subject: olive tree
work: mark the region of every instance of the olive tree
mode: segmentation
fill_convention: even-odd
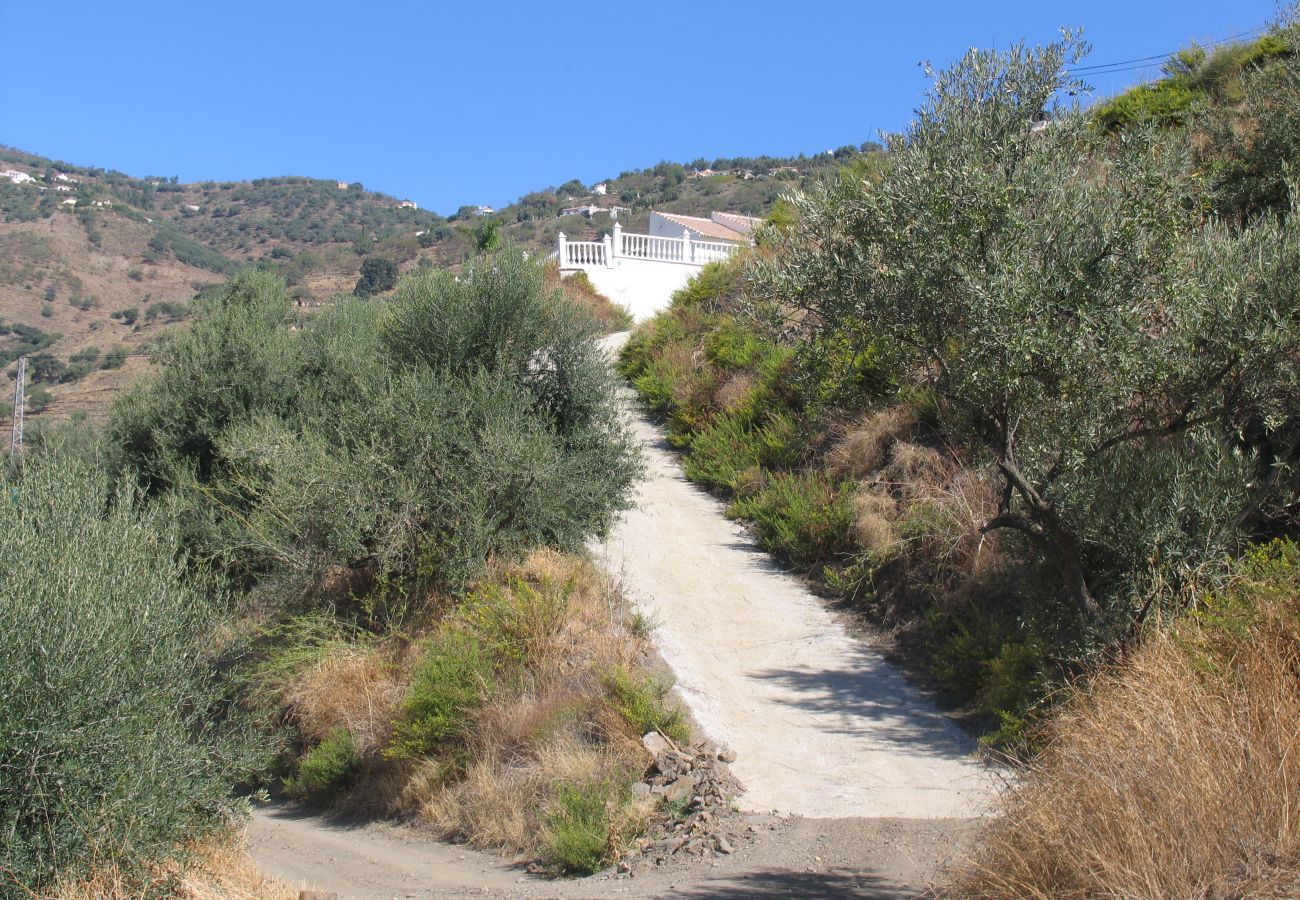
[[[933,398],[940,426],[977,464],[987,465],[1001,485],[1000,509],[983,527],[1017,531],[1050,561],[1084,620],[1096,623],[1124,596],[1120,584],[1142,566],[1182,568],[1217,552],[1235,533],[1229,524],[1248,506],[1257,465],[1247,445],[1233,439],[1249,421],[1278,426],[1286,417],[1271,404],[1293,379],[1296,308],[1295,277],[1277,278],[1296,257],[1295,242],[1284,229],[1241,235],[1206,221],[1198,207],[1199,181],[1177,139],[1144,132],[1108,139],[1071,100],[1065,65],[1081,58],[1087,47],[1068,33],[1058,44],[1003,53],[974,51],[936,79],[910,130],[888,139],[888,165],[876,178],[848,178],[790,198],[796,221],[768,235],[749,272],[761,313],[778,315],[810,349],[829,339],[890,358],[909,387]]]

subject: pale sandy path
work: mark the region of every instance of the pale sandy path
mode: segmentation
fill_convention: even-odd
[[[780,570],[739,525],[724,518],[723,505],[688,482],[656,427],[634,414],[631,424],[645,447],[648,468],[635,503],[597,552],[637,607],[659,623],[653,640],[677,679],[677,688],[706,735],[739,753],[732,769],[747,789],[738,802],[746,809],[798,814],[807,817],[960,817],[976,815],[993,790],[993,774],[973,757],[975,742],[945,716],[874,649],[849,635],[838,618],[796,579]]]

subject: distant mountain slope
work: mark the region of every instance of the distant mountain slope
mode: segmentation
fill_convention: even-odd
[[[467,206],[448,218],[354,183],[295,177],[184,184],[166,176],[138,176],[50,159],[0,145],[0,196],[0,363],[8,376],[0,381],[0,428],[10,422],[13,360],[21,353],[40,354],[33,408],[59,419],[78,413],[101,414],[112,395],[148,365],[145,353],[150,340],[185,321],[195,296],[245,265],[261,266],[284,276],[294,298],[308,308],[354,288],[363,260],[377,255],[391,260],[403,271],[427,259],[434,265],[457,264],[487,237],[485,227],[495,222],[500,237],[548,253],[561,230],[573,238],[595,237],[612,226],[611,206],[629,231],[643,230],[650,209],[700,215],[716,209],[764,215],[782,192],[827,176],[848,158],[878,149],[869,144],[810,157],[697,160],[689,166],[667,162],[607,179],[600,190],[576,180],[527,194],[503,209],[490,212]],[[587,215],[560,215],[573,207],[586,207]]]

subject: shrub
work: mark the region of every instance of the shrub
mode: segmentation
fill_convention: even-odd
[[[1288,896],[1300,878],[1300,809],[1282,798],[1294,797],[1300,782],[1300,682],[1295,675],[1300,653],[1300,554],[1292,544],[1277,544],[1256,550],[1237,565],[1231,586],[1212,595],[1191,622],[1148,634],[1143,645],[1075,692],[1048,734],[1044,750],[1001,802],[1000,814],[985,825],[974,858],[950,895],[986,898],[1134,896],[1155,897]]]
[[[446,742],[462,734],[473,711],[483,703],[495,686],[494,661],[489,651],[479,643],[470,632],[449,627],[427,641],[422,658],[413,670],[410,688],[400,710],[388,754],[397,758],[433,754]]]
[[[672,299],[675,306],[715,309],[721,305],[740,288],[743,266],[738,257],[733,257],[726,261],[712,262],[705,265],[700,272],[691,278],[685,286],[674,293]]]
[[[358,297],[364,298],[389,291],[396,285],[398,274],[397,265],[391,260],[381,257],[369,257],[363,261],[359,279],[353,290],[353,294]]]
[[[633,800],[627,784],[615,779],[601,779],[565,785],[559,789],[549,821],[548,856],[567,871],[586,875],[598,871],[616,857],[619,844],[627,835],[627,812]]]
[[[59,875],[78,875],[94,864],[119,864],[140,871],[223,820],[232,783],[251,772],[258,760],[213,671],[213,631],[220,621],[220,607],[185,576],[176,532],[159,516],[138,513],[131,495],[110,497],[103,473],[69,455],[30,459],[19,480],[2,485],[5,501],[0,504],[0,542],[6,549],[0,564],[0,671],[0,804],[0,866],[8,885],[38,892]]]
[[[855,517],[851,491],[845,483],[835,482],[820,472],[806,474],[777,473],[755,496],[738,499],[727,511],[730,516],[751,520],[755,524],[761,547],[798,567],[811,567],[833,561],[852,550],[852,529]]]
[[[459,275],[418,271],[403,280],[384,310],[359,301],[343,301],[293,333],[283,282],[263,272],[247,270],[207,303],[193,329],[163,349],[160,378],[118,403],[108,430],[121,467],[152,493],[177,499],[193,553],[246,585],[277,575],[286,601],[333,564],[367,565],[399,595],[415,581],[459,591],[497,554],[516,555],[542,545],[573,550],[607,526],[638,468],[636,449],[620,421],[613,383],[589,318],[558,295],[547,297],[540,263],[512,250],[492,259],[467,263]]]
[[[285,784],[288,792],[311,798],[319,799],[349,787],[360,773],[361,760],[355,749],[351,735],[345,728],[332,731],[299,762],[298,776]]]
[[[635,678],[624,668],[618,665],[605,676],[605,684],[616,709],[626,722],[640,735],[653,731],[660,731],[680,744],[688,744],[691,737],[690,728],[680,707],[668,700],[669,687],[660,684],[652,677],[648,675],[640,679]]]
[[[119,345],[106,351],[100,365],[100,369],[109,370],[119,368],[124,364],[129,352],[127,348]]]

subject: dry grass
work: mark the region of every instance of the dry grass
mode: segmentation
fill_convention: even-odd
[[[540,637],[526,642],[528,682],[520,692],[505,692],[491,698],[476,714],[466,743],[471,764],[457,777],[431,789],[421,813],[445,834],[481,847],[533,853],[547,842],[546,821],[557,786],[607,777],[616,773],[642,772],[647,762],[646,752],[627,724],[605,705],[603,674],[618,667],[633,668],[642,648],[641,641],[616,618],[619,606],[612,584],[586,560],[549,551],[536,551],[521,564],[494,567],[493,582],[565,586],[567,601],[559,620]]]
[[[1020,785],[1005,798],[1000,816],[985,828],[978,854],[952,895],[987,898],[1167,897],[1171,898],[1300,897],[1300,624],[1294,611],[1267,611],[1245,631],[1193,627],[1154,635],[1141,649],[1078,695],[1053,727],[1051,742]]]
[[[242,838],[232,836],[223,840],[214,840],[194,848],[188,864],[165,867],[153,873],[153,884],[146,885],[114,868],[104,868],[84,879],[59,885],[46,896],[51,900],[139,900],[146,897],[166,896],[183,900],[297,900],[300,891],[259,871],[248,854]]]
[[[344,647],[312,664],[291,683],[284,697],[284,703],[303,737],[315,744],[340,727],[350,732],[356,752],[364,754],[387,743],[393,718],[406,690],[406,684],[399,667],[389,657],[389,651],[378,647]]]
[[[642,675],[637,662],[645,650],[643,638],[625,624],[623,606],[615,586],[587,560],[542,549],[517,563],[496,560],[458,608],[441,611],[510,660],[485,702],[469,714],[468,726],[453,746],[430,756],[388,758],[388,745],[419,658],[419,641],[396,637],[367,644],[332,643],[284,682],[280,702],[310,746],[339,728],[346,728],[365,763],[358,782],[335,805],[352,813],[419,816],[436,826],[443,834],[485,848],[534,854],[546,846],[552,806],[561,786],[622,776],[639,777],[649,761],[639,736],[613,707],[606,678],[614,670]],[[435,619],[425,624],[432,633],[450,621]]]
[[[554,262],[547,262],[544,271],[544,283],[548,290],[560,289],[574,303],[591,313],[606,333],[610,333],[630,329],[632,322],[628,311],[601,294],[592,284],[585,272],[573,272],[561,278],[558,268]]]
[[[527,753],[508,757],[478,756],[461,778],[442,787],[430,797],[423,810],[424,816],[444,833],[483,848],[505,848],[517,852],[536,852],[545,846],[549,837],[547,821],[558,785],[598,781],[621,772],[641,772],[646,764],[644,749],[625,742],[601,745],[581,736],[577,720]]]
[[[871,413],[852,426],[847,428],[828,454],[827,463],[828,473],[837,478],[867,479],[884,466],[894,445],[913,430],[916,424],[916,413],[910,406],[900,405]]]

